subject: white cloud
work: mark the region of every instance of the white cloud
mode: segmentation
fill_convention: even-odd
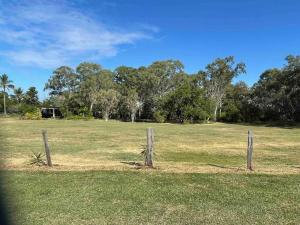
[[[16,63],[36,66],[50,68],[66,63],[71,62],[75,59],[94,58],[110,57],[116,55],[120,46],[124,44],[132,44],[139,40],[151,38],[152,33],[157,31],[154,26],[147,25],[147,29],[142,29],[139,31],[126,31],[120,28],[112,28],[98,21],[91,16],[85,14],[69,6],[63,1],[45,1],[38,0],[34,1],[29,1],[19,2],[12,4],[4,4],[0,2],[0,28],[1,32],[0,39],[0,44],[7,46],[7,50],[1,51],[0,55]]]
[[[21,65],[33,65],[39,67],[47,68],[51,68],[60,65],[64,65],[62,64],[67,63],[64,58],[62,58],[63,53],[61,53],[58,51],[52,51],[50,50],[46,51],[28,50],[21,50],[17,51],[9,51],[4,54],[7,57],[14,62],[15,62]]]

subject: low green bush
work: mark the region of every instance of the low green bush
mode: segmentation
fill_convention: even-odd
[[[27,113],[32,113],[37,111],[37,107],[35,106],[30,105],[26,104],[19,104],[18,107],[19,113],[21,113],[21,115],[25,115]]]
[[[154,120],[159,123],[164,123],[166,120],[166,115],[164,113],[160,111],[156,111],[153,116],[154,116]]]
[[[42,115],[40,110],[41,109],[37,108],[36,109],[30,112],[26,112],[21,118],[27,120],[40,120],[42,119]]]

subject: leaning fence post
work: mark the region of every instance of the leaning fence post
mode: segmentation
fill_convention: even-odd
[[[247,169],[251,170],[251,172],[254,168],[253,167],[252,157],[253,159],[253,134],[251,130],[248,130],[248,139],[247,154]]]
[[[52,163],[50,154],[50,150],[49,148],[47,134],[47,130],[42,130],[42,134],[44,143],[45,151],[46,155],[47,163],[48,166],[52,167]]]
[[[145,165],[149,167],[153,167],[153,158],[154,142],[154,136],[153,129],[151,128],[147,128],[147,145],[145,157]]]

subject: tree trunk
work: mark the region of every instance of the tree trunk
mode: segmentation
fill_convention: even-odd
[[[131,122],[133,123],[135,120],[135,113],[131,113]]]
[[[90,105],[90,113],[92,113],[93,107],[93,101]]]
[[[3,96],[4,96],[3,99],[4,97],[3,101],[4,111],[4,115],[8,114],[6,112],[6,94],[5,89],[4,87]]]
[[[218,105],[215,106],[214,114],[214,118],[213,119],[215,123],[217,120],[217,113]]]
[[[222,108],[222,102],[221,100],[219,107],[219,118],[221,118]]]
[[[108,121],[109,117],[109,116],[108,112],[105,112],[104,114],[104,118],[106,122]]]

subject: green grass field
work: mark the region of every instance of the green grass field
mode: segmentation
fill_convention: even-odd
[[[1,149],[2,166],[7,202],[17,224],[137,224],[299,224],[300,218],[300,128],[292,127],[249,126],[223,123],[190,125],[143,123],[129,123],[114,121],[105,122],[100,120],[82,121],[54,120],[28,121],[11,118],[1,118],[0,122],[1,128]],[[153,127],[155,135],[155,169],[137,169],[128,163],[143,161],[140,155],[142,145],[146,143],[146,127]],[[31,152],[43,152],[41,129],[47,129],[54,167],[50,169],[43,167],[28,166]],[[245,171],[245,162],[248,129],[252,129],[254,134],[254,172]]]

